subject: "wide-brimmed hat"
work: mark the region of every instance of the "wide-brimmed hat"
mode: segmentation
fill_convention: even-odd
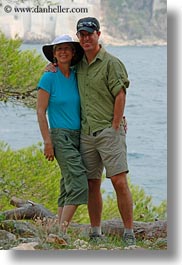
[[[56,45],[64,43],[71,43],[75,48],[75,54],[71,62],[71,66],[75,65],[76,64],[82,59],[84,52],[84,51],[80,45],[79,42],[74,41],[74,39],[70,36],[65,34],[57,37],[53,40],[51,44],[47,44],[42,47],[42,50],[45,56],[50,62],[54,62],[53,48],[55,44]]]

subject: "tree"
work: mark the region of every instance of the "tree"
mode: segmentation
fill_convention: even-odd
[[[6,102],[9,100],[20,100],[26,105],[30,107],[34,107],[36,100],[36,86],[46,64],[45,60],[35,50],[31,50],[21,51],[20,48],[22,44],[22,40],[16,36],[15,39],[10,39],[6,38],[4,34],[0,32],[0,51],[1,49],[0,58],[1,65],[0,70],[0,101]]]

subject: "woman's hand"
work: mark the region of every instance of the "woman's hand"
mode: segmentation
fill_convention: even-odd
[[[49,161],[53,161],[54,159],[54,150],[52,144],[53,143],[44,143],[44,154],[45,158]]]

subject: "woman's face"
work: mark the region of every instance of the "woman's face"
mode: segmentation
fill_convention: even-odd
[[[64,64],[68,64],[68,63],[70,64],[73,57],[75,53],[74,50],[74,46],[73,48],[72,44],[68,43],[61,43],[63,44],[59,44],[55,46],[54,51],[54,57],[57,59],[58,65],[59,63]]]

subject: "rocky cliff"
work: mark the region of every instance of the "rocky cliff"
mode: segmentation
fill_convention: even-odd
[[[101,5],[103,6],[102,15],[102,22],[104,31],[107,35],[108,39],[115,39],[116,42],[121,41],[125,43],[129,42],[134,44],[147,43],[156,43],[162,44],[166,43],[167,39],[167,0],[140,0],[136,1],[132,0],[114,0],[116,1],[109,0],[105,1],[101,0]]]
[[[27,42],[31,42],[42,43],[49,42],[58,35],[68,33],[75,37],[76,28],[75,25],[79,18],[87,16],[95,16],[100,20],[101,24],[102,37],[101,41],[107,44],[131,45],[142,44],[165,44],[167,37],[167,14],[166,10],[167,0],[114,0],[116,1],[108,0],[37,0],[0,0],[0,29],[7,37],[14,38],[16,34]]]

